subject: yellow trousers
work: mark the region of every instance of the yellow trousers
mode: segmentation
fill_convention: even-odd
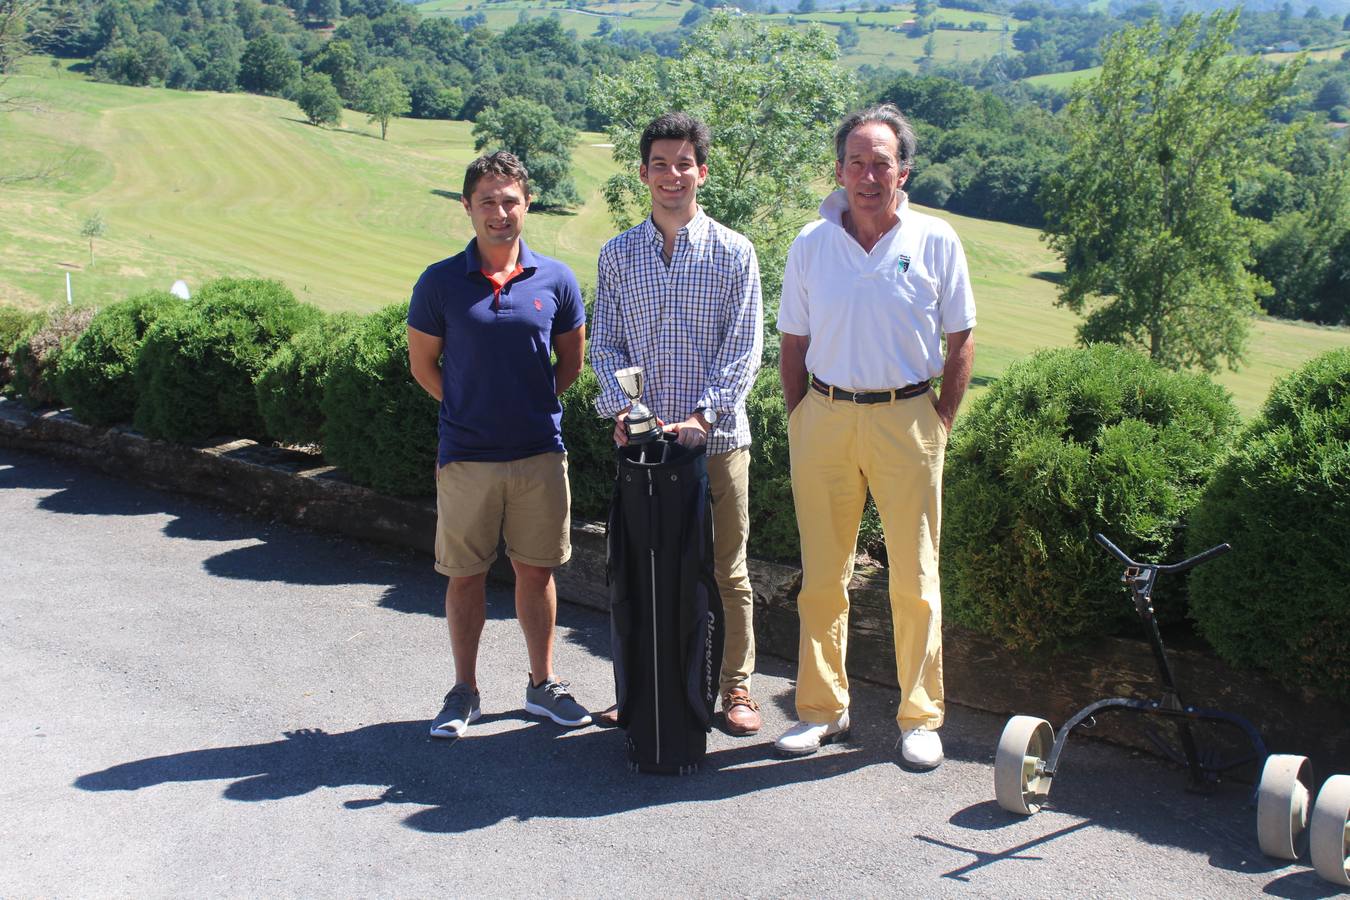
[[[802,551],[803,580],[798,599],[800,631],[796,708],[800,721],[823,724],[836,718],[850,705],[846,662],[849,601],[847,587],[852,576],[858,530],[869,488],[880,513],[889,561],[889,589],[900,700],[897,718],[901,729],[941,726],[944,715],[941,646],[941,608],[938,566],[942,475],[947,432],[936,412],[932,393],[884,404],[862,404],[830,399],[810,388],[789,419],[791,477]]]

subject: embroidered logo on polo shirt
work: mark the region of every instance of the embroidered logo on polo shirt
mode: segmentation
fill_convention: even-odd
[[[898,258],[897,269],[898,273],[902,274],[907,273],[911,263],[911,257],[907,255],[901,254]]]
[[[540,299],[535,299],[533,302],[534,308],[538,311],[542,311],[543,305]]]

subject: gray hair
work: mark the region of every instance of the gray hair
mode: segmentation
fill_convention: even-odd
[[[852,131],[863,124],[871,122],[880,122],[889,127],[896,135],[899,152],[900,162],[906,166],[911,165],[915,157],[917,146],[917,141],[913,128],[895,104],[883,103],[850,114],[841,124],[835,134],[836,159],[842,163],[844,159],[847,139]]]

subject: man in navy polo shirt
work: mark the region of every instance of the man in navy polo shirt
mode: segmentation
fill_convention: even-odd
[[[409,357],[413,377],[440,404],[437,503],[436,571],[449,576],[445,602],[456,679],[431,727],[432,737],[460,737],[480,714],[476,659],[486,611],[485,581],[502,535],[514,570],[516,611],[526,642],[530,668],[525,710],[573,728],[592,721],[552,671],[556,600],[552,571],[570,557],[570,494],[558,396],[575,381],[583,364],[585,337],[583,301],[575,275],[562,263],[532,252],[520,236],[530,197],[527,170],[513,154],[502,150],[476,159],[466,171],[461,199],[476,234],[462,253],[428,267],[414,287],[408,318]]]

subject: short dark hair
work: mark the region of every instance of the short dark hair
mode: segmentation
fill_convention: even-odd
[[[851,113],[841,124],[835,134],[836,159],[841,162],[844,160],[847,139],[854,129],[868,122],[880,122],[890,127],[896,136],[901,163],[907,166],[911,165],[916,155],[917,141],[913,128],[895,104],[884,103]]]
[[[640,139],[640,151],[642,164],[648,164],[652,143],[665,139],[686,140],[693,144],[696,160],[699,165],[706,164],[711,141],[711,134],[707,124],[683,112],[673,111],[657,117],[644,129]]]
[[[513,154],[505,150],[500,150],[495,152],[481,156],[473,161],[466,170],[463,183],[462,196],[466,201],[470,200],[478,182],[486,175],[495,175],[511,179],[519,182],[526,197],[530,196],[528,171],[522,162]]]

